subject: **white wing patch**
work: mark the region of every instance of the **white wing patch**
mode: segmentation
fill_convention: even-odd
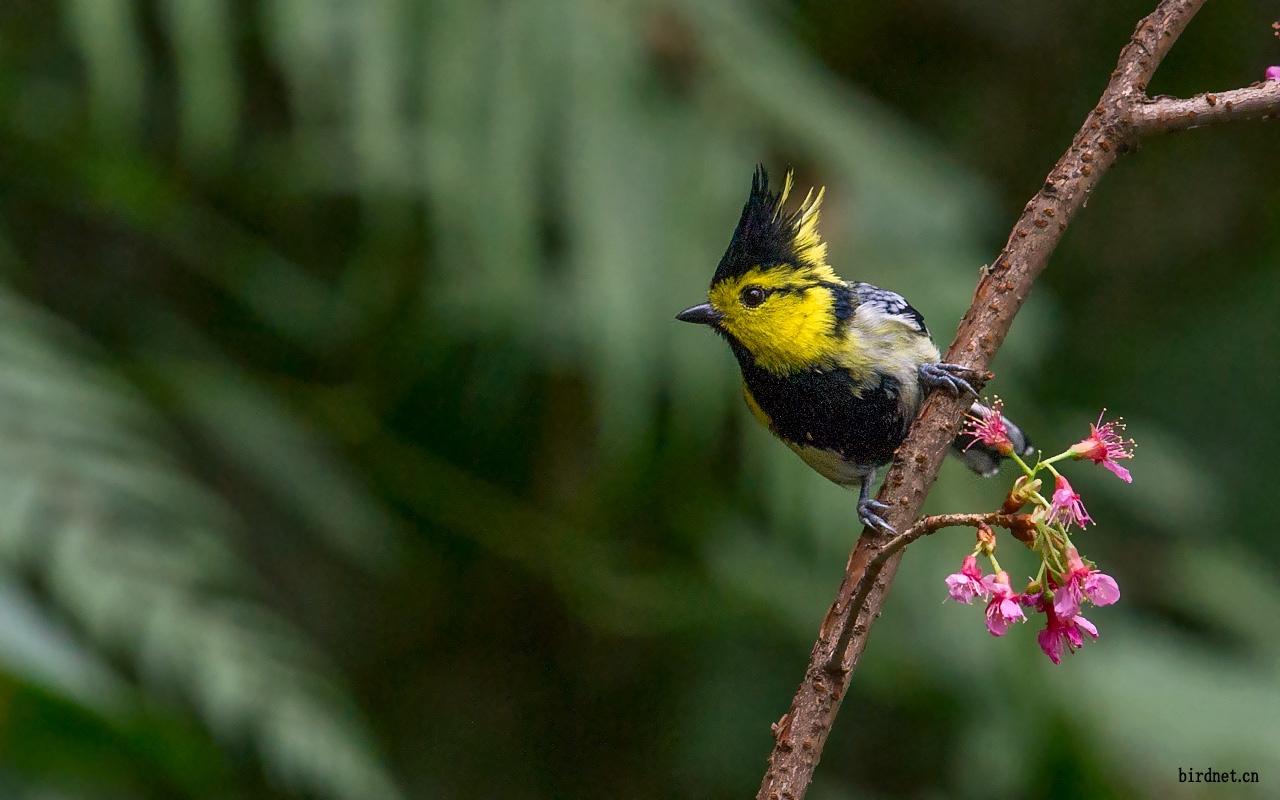
[[[905,298],[894,292],[880,288],[865,282],[850,282],[848,284],[860,304],[886,315],[894,317],[910,327],[927,336],[928,332],[922,315],[907,302]]]

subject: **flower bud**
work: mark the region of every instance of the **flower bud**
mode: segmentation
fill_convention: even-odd
[[[1068,565],[1068,571],[1071,573],[1087,573],[1089,570],[1084,563],[1076,547],[1068,547],[1066,553]]]
[[[1007,496],[1001,508],[1001,512],[1005,514],[1013,514],[1017,512],[1030,502],[1034,494],[1038,492],[1042,484],[1039,478],[1029,482],[1025,475],[1019,477],[1015,482],[1013,487]]]
[[[984,522],[980,522],[977,526],[977,548],[985,555],[989,556],[993,555],[996,549],[996,535],[993,529],[989,525]]]

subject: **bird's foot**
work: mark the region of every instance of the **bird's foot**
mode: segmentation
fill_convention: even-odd
[[[918,371],[921,383],[929,390],[940,389],[954,396],[960,396],[964,393],[977,397],[977,392],[964,376],[972,377],[978,374],[975,370],[959,364],[942,362],[921,364]]]
[[[891,534],[896,534],[896,530],[875,512],[880,511],[887,511],[891,506],[868,497],[859,500],[857,508],[859,520],[865,526]]]

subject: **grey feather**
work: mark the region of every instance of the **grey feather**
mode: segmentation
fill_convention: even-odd
[[[865,282],[851,282],[846,283],[853,291],[860,305],[866,305],[884,314],[896,317],[910,325],[923,334],[928,335],[923,316],[900,295]]]

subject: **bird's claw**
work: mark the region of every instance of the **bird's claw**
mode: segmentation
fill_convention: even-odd
[[[857,507],[859,519],[864,526],[891,534],[896,534],[896,530],[875,512],[888,510],[890,505],[869,498],[859,502]]]
[[[975,371],[962,365],[944,362],[922,364],[918,370],[921,382],[929,389],[941,389],[958,398],[964,392],[978,398],[978,393],[968,381],[960,375],[974,375]]]

